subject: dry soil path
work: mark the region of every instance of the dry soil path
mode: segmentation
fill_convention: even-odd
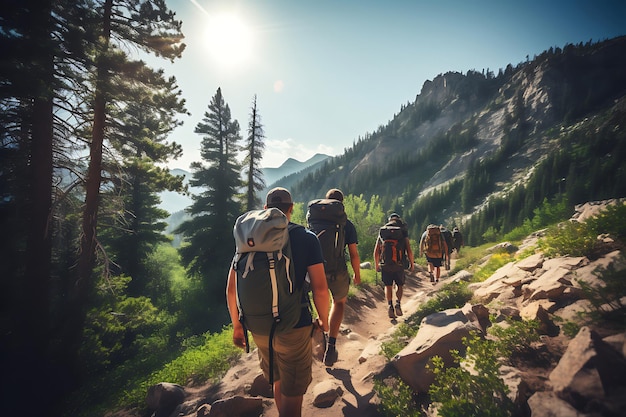
[[[417,266],[414,272],[408,273],[402,300],[404,315],[396,319],[389,319],[384,293],[384,287],[380,281],[380,273],[376,285],[361,287],[356,296],[350,298],[347,305],[341,330],[337,342],[339,357],[334,366],[326,367],[322,362],[323,350],[320,336],[314,339],[314,350],[313,381],[304,397],[303,408],[303,417],[334,417],[338,416],[359,417],[378,416],[373,399],[373,376],[385,366],[387,360],[379,354],[381,343],[395,331],[397,325],[416,311],[423,302],[434,294],[448,278],[447,273],[442,267],[441,281],[435,285],[430,282],[428,273]],[[250,383],[259,372],[256,352],[243,357],[227,374],[220,385],[218,397],[223,398],[234,395],[245,395],[244,386]],[[313,406],[314,388],[321,381],[331,382],[342,388],[343,393],[330,408],[320,408]],[[273,400],[267,399],[262,417],[279,417]]]

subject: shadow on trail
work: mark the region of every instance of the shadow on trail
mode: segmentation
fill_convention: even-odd
[[[349,417],[354,417],[373,416],[378,415],[377,413],[376,406],[369,402],[375,394],[373,391],[364,396],[358,393],[352,382],[352,377],[349,370],[337,368],[327,368],[328,374],[341,381],[346,391],[352,394],[356,399],[356,404],[352,404],[344,398],[341,399],[344,402],[343,415]]]

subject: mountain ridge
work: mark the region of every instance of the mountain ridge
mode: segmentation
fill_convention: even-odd
[[[447,72],[425,81],[414,102],[403,105],[388,123],[362,138],[342,155],[329,159],[318,172],[302,176],[294,182],[293,191],[304,202],[334,187],[338,187],[349,194],[369,196],[380,195],[384,209],[399,211],[414,227],[413,236],[429,222],[452,224],[462,222],[478,213],[496,197],[513,192],[531,181],[542,182],[532,174],[549,158],[557,160],[559,152],[570,149],[573,156],[580,147],[597,147],[602,145],[589,145],[606,119],[611,119],[615,129],[605,129],[605,135],[612,135],[611,149],[606,151],[620,174],[625,166],[621,163],[624,135],[618,127],[626,116],[623,103],[626,99],[626,35],[593,44],[568,44],[561,48],[551,48],[531,60],[500,70],[497,75],[490,71]],[[512,214],[522,218],[545,197],[550,198],[563,191],[575,198],[573,204],[588,200],[624,196],[626,189],[615,187],[610,191],[595,189],[571,176],[562,191],[559,184],[542,185],[542,195],[522,206],[526,212]],[[583,177],[592,166],[579,159],[570,163],[570,170],[577,169]],[[584,187],[587,195],[576,195],[576,187]],[[564,167],[559,178],[568,176],[568,169]]]

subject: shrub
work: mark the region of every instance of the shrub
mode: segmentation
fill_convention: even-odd
[[[589,227],[595,234],[608,233],[612,235],[616,238],[622,240],[626,238],[626,217],[626,204],[619,204],[617,205],[610,205],[604,210],[597,215],[587,220],[587,223]]]
[[[413,396],[413,392],[409,386],[404,383],[400,378],[388,378],[384,380],[375,379],[374,384],[374,389],[380,399],[378,407],[378,411],[382,416],[389,417],[396,417],[400,416],[413,417],[419,417],[421,414],[415,403]]]
[[[572,222],[567,221],[547,229],[545,238],[539,240],[538,245],[545,255],[549,257],[566,256],[586,256],[592,253],[596,242],[597,235],[586,223]]]
[[[626,295],[626,270],[617,270],[611,265],[604,271],[596,271],[594,272],[604,284],[600,286],[592,286],[582,280],[578,281],[586,297],[591,303],[593,310],[588,314],[591,319],[596,320],[604,319],[616,323],[622,328],[626,328],[626,305],[624,305],[623,300]]]
[[[483,281],[492,275],[497,270],[508,263],[513,261],[514,257],[507,252],[499,252],[493,254],[489,259],[486,264],[479,271],[474,274],[474,280],[479,282]]]
[[[489,332],[496,337],[495,346],[501,357],[509,357],[513,354],[522,354],[531,351],[531,343],[539,340],[539,322],[536,320],[520,320],[506,319],[507,326],[491,326]]]
[[[513,414],[514,407],[512,402],[508,397],[508,388],[499,375],[498,351],[495,342],[481,339],[475,334],[468,338],[464,338],[464,344],[467,348],[466,357],[461,357],[458,351],[452,351],[456,366],[446,368],[441,357],[433,357],[432,365],[428,365],[435,375],[435,380],[429,391],[432,400],[437,406],[438,414],[442,417],[466,417],[470,416],[493,417],[507,417]]]

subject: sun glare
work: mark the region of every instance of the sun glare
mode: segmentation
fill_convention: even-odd
[[[221,65],[229,67],[236,66],[246,61],[251,57],[252,51],[253,38],[252,33],[248,26],[236,15],[228,13],[223,13],[212,16],[209,20],[205,37],[207,44],[208,51],[212,59]]]

